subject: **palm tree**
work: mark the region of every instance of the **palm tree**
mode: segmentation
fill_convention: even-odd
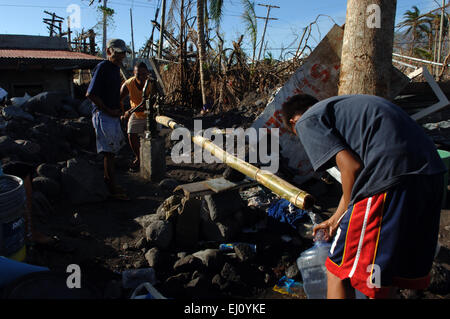
[[[398,27],[402,28],[403,27],[408,27],[404,35],[412,34],[412,40],[410,50],[411,56],[413,53],[416,40],[420,39],[422,35],[420,31],[421,31],[420,27],[423,23],[428,22],[426,16],[421,16],[420,11],[417,6],[412,6],[412,10],[408,10],[403,14],[404,20],[399,23]]]
[[[252,58],[252,62],[254,62],[255,58],[257,43],[257,20],[255,10],[255,2],[250,0],[241,0],[244,10],[242,17],[247,31],[250,36],[253,52]],[[223,14],[223,10],[224,0],[209,0],[209,12],[211,19],[215,22],[217,27],[219,27]]]
[[[255,10],[255,4],[254,0],[253,2],[249,0],[242,0],[245,10],[242,17],[246,26],[246,30],[249,34],[251,39],[252,49],[253,50],[252,55],[252,65],[254,65],[256,51],[257,43],[257,20]]]

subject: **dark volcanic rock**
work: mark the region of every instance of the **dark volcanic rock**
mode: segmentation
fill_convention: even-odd
[[[234,250],[239,260],[243,262],[251,260],[256,256],[256,254],[248,244],[243,243],[239,243],[234,245]]]
[[[199,269],[202,265],[202,261],[192,255],[187,255],[176,262],[173,267],[176,272],[192,272]]]
[[[103,172],[83,159],[74,159],[67,161],[67,166],[61,170],[61,181],[63,192],[72,203],[73,204],[78,204],[96,202],[102,201],[106,199],[109,193],[103,179]]]
[[[441,265],[441,264],[434,262],[433,265],[430,275],[431,275],[431,281],[428,290],[434,293],[442,294],[446,294],[450,293],[450,271]]]
[[[150,246],[155,246],[161,249],[166,249],[170,246],[173,236],[174,231],[173,230],[173,226],[171,222],[159,220],[156,220],[149,225],[146,229],[146,237],[148,242]]]
[[[232,217],[234,213],[242,208],[242,199],[237,191],[232,191],[216,194],[203,196],[206,203],[205,207],[209,213],[211,220],[215,222],[220,222]]]
[[[38,176],[39,177],[35,177],[32,181],[32,184],[33,190],[37,190],[40,191],[48,197],[48,198],[53,199],[59,197],[61,189],[60,185],[54,180],[50,178],[46,177]]]
[[[61,176],[61,174],[60,169],[58,165],[43,163],[37,167],[36,171],[39,176],[46,177],[54,180],[55,181],[59,181]]]
[[[155,248],[151,248],[145,255],[145,259],[146,259],[149,266],[156,269],[159,268],[160,264],[159,265],[160,259],[160,253],[158,248],[154,247]]]

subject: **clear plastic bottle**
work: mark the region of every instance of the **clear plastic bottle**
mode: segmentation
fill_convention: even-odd
[[[322,229],[316,234],[315,243],[313,247],[303,252],[297,260],[297,265],[301,273],[303,281],[303,287],[308,299],[326,299],[327,293],[327,277],[325,263],[331,244],[323,240],[324,236]]]

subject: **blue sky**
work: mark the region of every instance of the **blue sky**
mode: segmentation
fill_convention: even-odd
[[[318,20],[318,29],[314,28],[313,36],[309,43],[314,46],[319,42],[321,37],[325,36],[334,22],[340,25],[345,22],[347,0],[273,0],[269,1],[257,0],[256,3],[265,3],[275,5],[280,7],[271,10],[271,16],[280,19],[275,21],[270,21],[266,33],[267,48],[277,59],[282,48],[298,46],[298,41],[294,42],[304,28],[312,22],[320,14],[329,16],[321,16]],[[41,21],[46,16],[43,11],[47,10],[63,17],[68,17],[67,8],[72,4],[80,5],[81,11],[81,27],[86,30],[94,26],[99,18],[95,7],[88,7],[89,0],[0,0],[0,34],[15,34],[48,35],[46,25]],[[151,32],[151,25],[150,20],[154,18],[156,8],[161,0],[109,0],[108,5],[116,11],[114,29],[110,30],[107,38],[123,38],[127,43],[131,43],[130,13],[128,9],[133,8],[134,35],[136,50],[144,45]],[[243,9],[240,0],[225,0],[224,15],[222,23],[222,31],[225,35],[226,47],[231,47],[231,40],[236,40],[245,30],[241,17]],[[441,0],[397,0],[397,23],[402,17],[404,12],[415,5],[424,13],[438,7],[437,1],[441,4]],[[256,5],[256,16],[266,17],[266,8]],[[261,39],[264,24],[264,20],[258,20],[259,39]],[[250,43],[247,36],[244,40],[244,48],[251,48]],[[101,44],[101,34],[97,40]],[[166,0],[169,6],[171,0]],[[81,28],[73,30],[81,31]]]

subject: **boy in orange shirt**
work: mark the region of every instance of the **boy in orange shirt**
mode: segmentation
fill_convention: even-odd
[[[130,104],[132,109],[139,105],[142,101],[143,91],[147,78],[149,78],[150,74],[149,70],[144,62],[140,62],[135,65],[134,70],[134,76],[127,80],[122,86],[120,94],[122,108],[123,110],[123,101],[128,95],[130,98]],[[130,146],[135,156],[135,159],[132,164],[131,169],[134,170],[138,168],[140,164],[140,146],[139,135],[144,133],[146,126],[146,115],[143,109],[138,111],[137,111],[130,115],[130,111],[126,111],[123,118],[128,120],[127,132]],[[145,95],[156,94],[156,87],[152,79],[150,79]]]

